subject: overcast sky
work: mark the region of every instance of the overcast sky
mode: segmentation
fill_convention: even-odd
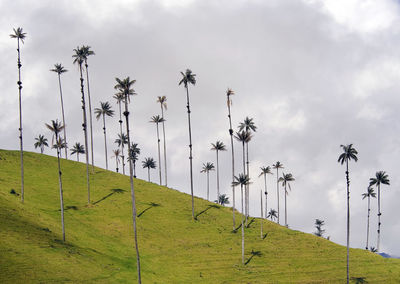
[[[260,166],[271,165],[279,160],[296,179],[288,196],[288,221],[291,228],[312,234],[315,218],[326,220],[326,232],[332,241],[346,245],[346,207],[345,168],[336,162],[341,151],[340,144],[353,143],[359,154],[359,162],[350,162],[351,196],[351,247],[365,248],[367,201],[360,199],[375,171],[384,170],[389,174],[391,186],[382,186],[382,232],[381,251],[400,256],[399,189],[398,171],[400,158],[399,120],[397,112],[400,106],[400,3],[391,0],[271,1],[112,1],[45,1],[0,0],[0,10],[0,149],[19,149],[18,134],[18,103],[16,54],[16,40],[8,37],[14,27],[22,27],[27,34],[25,44],[21,47],[23,86],[23,114],[24,146],[27,151],[35,151],[33,143],[38,134],[50,135],[44,124],[61,117],[57,75],[49,70],[56,63],[61,63],[70,71],[62,75],[68,143],[83,142],[78,68],[72,64],[73,49],[84,44],[92,47],[96,55],[89,58],[93,109],[103,101],[110,101],[116,111],[114,93],[115,77],[136,79],[135,89],[138,94],[130,104],[133,139],[142,150],[140,160],[149,156],[157,158],[156,126],[149,123],[150,117],[160,113],[157,96],[167,95],[166,129],[170,186],[184,192],[190,193],[186,101],[184,88],[178,85],[181,71],[189,68],[196,74],[197,84],[190,88],[192,115],[195,196],[206,197],[206,176],[200,173],[202,162],[215,162],[215,152],[210,151],[211,143],[221,139],[230,148],[225,91],[229,87],[234,90],[232,115],[235,126],[247,116],[253,118],[258,128],[250,144],[251,200],[251,215],[260,216],[259,197],[264,182],[258,177]],[[231,196],[231,162],[229,152],[220,153],[221,191]],[[95,164],[104,168],[102,123],[94,119]],[[117,118],[107,119],[109,153],[117,147],[113,142],[119,130]],[[376,246],[377,201],[372,200],[370,246]],[[268,178],[269,208],[277,209],[275,175]],[[211,173],[211,195],[215,200],[215,173]],[[236,167],[240,167],[240,144],[236,143],[237,162]],[[138,167],[138,177],[146,178],[146,171]],[[157,171],[153,171],[151,180],[158,181]],[[114,169],[114,160],[109,161],[110,168]],[[55,154],[53,150],[46,149],[46,153]]]

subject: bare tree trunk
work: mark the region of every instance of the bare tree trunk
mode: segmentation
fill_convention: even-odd
[[[347,284],[349,284],[349,248],[350,230],[350,215],[349,198],[350,198],[349,194],[349,185],[350,183],[349,178],[348,165],[348,161],[346,158],[346,172],[347,190]]]
[[[246,210],[246,224],[247,226],[247,221],[249,214],[249,184],[245,186]],[[248,141],[246,144],[246,158],[247,174],[249,177],[250,179],[249,168],[249,158]]]
[[[267,210],[268,212],[267,208],[267,204],[268,196],[267,187],[266,172],[264,175],[265,193],[264,191],[265,197],[265,217],[266,219],[268,214]]]
[[[162,178],[161,161],[161,155],[160,144],[159,131],[159,127],[158,123],[156,123],[157,135],[158,151],[158,155],[159,171],[159,183],[161,187],[162,184]]]
[[[103,113],[103,128],[104,136],[105,152],[106,166],[106,170],[108,170],[108,162],[107,151],[106,136],[106,131],[105,120],[105,116]]]
[[[121,155],[123,171],[123,175],[125,175],[125,170],[124,153],[124,145],[122,135],[123,137],[122,127],[122,123],[123,123],[122,119],[121,102],[123,101],[120,101],[118,102],[119,106],[120,119],[119,121],[120,127],[121,143]],[[129,154],[128,155],[129,157]]]
[[[87,79],[87,85],[88,97],[89,109],[90,127],[91,148],[91,154],[92,170],[94,170],[94,163],[93,138],[93,131],[92,124],[93,126],[92,117],[91,98],[90,94],[89,77],[87,60],[85,60],[85,64]]]
[[[24,175],[23,154],[23,140],[22,119],[22,97],[21,99],[22,91],[21,66],[22,68],[22,66],[20,58],[20,46],[19,37],[17,41],[18,47],[17,49],[18,53],[18,59],[17,63],[18,69],[18,83],[17,81],[19,92],[19,128],[20,136],[19,134],[20,144],[20,153],[21,173],[21,202],[24,203]]]
[[[207,199],[209,202],[209,171],[207,171]]]
[[[381,215],[380,204],[380,185],[378,182],[378,220],[377,241],[377,252],[379,252],[380,247],[380,243],[381,223],[380,219],[382,214]]]
[[[231,118],[231,114],[230,107],[229,95],[228,98],[228,102],[227,100],[228,110],[229,125],[230,125],[229,131],[231,143],[231,149],[232,169],[232,183],[234,182],[235,171],[234,158],[234,152],[233,133]],[[235,218],[235,188],[232,184],[232,194],[233,201],[232,205],[233,223],[233,230],[234,230],[236,225]]]
[[[167,154],[166,145],[165,128],[164,112],[163,110],[162,103],[161,105],[161,110],[163,122],[162,121],[163,137],[164,155],[164,164],[165,182],[165,186],[167,186],[167,158],[166,160]]]
[[[216,154],[217,170],[217,202],[219,199],[220,194],[219,183],[219,161],[218,150],[216,150]]]
[[[62,175],[60,164],[60,150],[58,146],[57,148],[57,156],[58,166],[59,184],[60,201],[61,211],[61,218],[62,228],[63,242],[65,242],[65,234],[64,217],[64,213],[63,198],[62,179],[61,177]],[[58,141],[58,136],[56,133],[56,141]]]
[[[150,183],[150,167],[148,167],[148,180]]]
[[[262,189],[260,192],[260,197],[261,213],[261,217],[260,221],[261,225],[261,240],[263,237],[263,202],[262,198],[263,194],[262,193]]]
[[[192,212],[192,218],[195,219],[194,210],[194,202],[193,183],[193,173],[192,158],[193,160],[192,153],[192,141],[191,132],[190,113],[191,113],[190,109],[189,94],[188,87],[186,84],[187,102],[187,110],[188,116],[189,136],[189,144],[190,154],[189,158],[190,162],[190,180],[191,192]]]
[[[369,227],[370,211],[370,195],[368,195],[368,207],[367,222],[367,233],[366,246],[366,250],[368,250],[369,236]]]
[[[245,246],[244,237],[244,217],[243,198],[243,185],[241,185],[241,207],[242,211],[241,222],[242,241],[242,263],[244,266],[244,244]]]
[[[79,162],[79,153],[77,153],[77,162]]]
[[[280,169],[276,168],[277,172],[277,202],[278,208],[277,213],[278,217],[277,219],[279,225],[280,223],[280,214],[279,199],[279,177],[278,170]]]
[[[287,195],[286,182],[285,184],[285,226],[288,227],[287,218]]]
[[[64,139],[66,147],[65,148],[65,156],[68,161],[67,148],[68,143],[67,145],[66,127],[64,111],[63,99],[62,92],[61,81],[60,76],[61,76],[59,72],[58,74],[59,86],[60,92],[61,104],[62,110],[62,114],[64,129],[63,128],[64,134]]]

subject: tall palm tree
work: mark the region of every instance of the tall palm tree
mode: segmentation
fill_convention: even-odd
[[[136,94],[132,87],[136,80],[132,80],[128,77],[124,79],[115,78],[117,83],[114,88],[124,95],[125,110],[123,114],[124,114],[126,122],[126,130],[128,142],[128,153],[132,152],[131,151],[131,147],[129,129],[129,117],[128,104],[130,101],[130,96]],[[133,178],[133,173],[132,162],[133,161],[129,160],[130,182],[131,191],[132,209],[133,224],[134,232],[135,246],[137,259],[137,263],[138,283],[141,284],[141,278],[140,259],[138,243],[137,238],[137,230],[136,221],[137,213],[135,201],[135,196]]]
[[[287,218],[287,194],[288,196],[287,185],[291,191],[291,189],[290,182],[295,180],[291,173],[286,174],[284,173],[283,172],[283,176],[279,178],[279,182],[282,182],[282,186],[284,187],[285,193],[285,226],[288,227]]]
[[[142,162],[142,166],[143,168],[147,168],[148,172],[148,180],[150,183],[150,169],[155,169],[156,167],[156,163],[153,158],[149,157],[148,157],[143,161]]]
[[[230,97],[230,96],[234,95],[234,91],[232,89],[228,88],[226,92],[227,98],[228,115],[229,123],[229,132],[231,144],[231,151],[232,171],[232,182],[234,181],[235,171],[234,152],[233,133],[231,115],[231,109],[232,101]],[[234,231],[236,225],[235,218],[235,188],[236,187],[232,186],[232,197],[233,203],[232,207],[233,225],[233,229]]]
[[[203,167],[201,171],[200,172],[202,173],[206,173],[207,175],[207,200],[211,200],[209,198],[209,172],[214,170],[215,168],[213,163],[209,162],[208,161],[205,165],[203,162]]]
[[[163,139],[164,157],[164,166],[165,182],[165,186],[167,186],[167,160],[166,158],[167,154],[166,145],[165,126],[165,121],[166,121],[164,117],[164,109],[167,110],[167,102],[166,104],[167,99],[166,96],[158,96],[157,101],[157,103],[160,103],[161,113],[161,117],[163,120],[162,125],[163,135]]]
[[[82,65],[84,61],[85,54],[82,48],[77,47],[77,48],[73,50],[76,53],[72,56],[74,59],[73,63],[79,65],[80,77],[80,83],[81,95],[82,95],[81,99],[82,105],[83,119],[82,128],[83,126],[84,138],[85,147],[86,163],[87,182],[88,200],[88,204],[90,204],[90,190],[89,169],[89,164],[88,147],[87,126],[86,106],[84,92],[84,85],[83,72]]]
[[[78,142],[76,142],[73,146],[70,151],[71,151],[71,155],[76,154],[77,156],[77,162],[79,162],[79,154],[85,154],[85,150],[84,145],[83,145]]]
[[[229,197],[225,195],[227,194],[221,194],[220,196],[219,194],[218,200],[216,200],[217,203],[223,206],[226,206],[224,205],[229,204]]]
[[[362,199],[368,198],[368,203],[367,220],[367,231],[366,246],[366,250],[368,250],[369,236],[369,228],[370,210],[370,198],[376,198],[376,194],[372,186],[368,186],[367,191],[367,192],[362,194]]]
[[[131,143],[131,147],[130,148],[128,157],[128,161],[132,161],[133,165],[133,177],[136,178],[136,161],[138,160],[140,153],[140,148],[139,148],[137,143]]]
[[[350,182],[349,177],[348,162],[352,160],[356,162],[358,161],[358,157],[357,156],[358,152],[354,147],[353,149],[353,144],[348,144],[350,145],[340,145],[341,148],[342,146],[343,153],[339,156],[338,160],[341,164],[346,163],[346,170],[345,175],[346,173],[347,195],[347,283],[349,283],[349,248],[350,228],[350,221],[349,194],[349,186]]]
[[[161,169],[161,154],[160,145],[159,128],[159,123],[164,123],[164,119],[160,116],[158,115],[154,115],[156,116],[152,116],[150,122],[156,124],[157,135],[158,151],[159,175],[159,182],[160,186],[162,184]]]
[[[244,130],[249,133],[256,132],[257,127],[256,127],[254,123],[253,118],[246,117],[243,122],[239,124],[238,129],[239,127],[239,131],[243,131]],[[246,188],[245,192],[246,206],[246,225],[247,223],[247,218],[249,215],[249,185],[247,185]],[[249,150],[248,143],[249,143],[251,139],[249,139],[246,143],[246,162],[247,170],[246,174],[250,176],[249,167]]]
[[[217,175],[217,200],[220,195],[219,182],[219,151],[226,151],[226,147],[223,142],[219,141],[216,141],[216,143],[211,143],[212,146],[211,149],[212,150],[216,151],[216,155]]]
[[[111,105],[110,106],[109,102],[100,102],[100,108],[95,108],[94,112],[95,112],[97,121],[101,116],[103,119],[103,128],[104,138],[105,150],[106,168],[108,171],[108,167],[107,148],[106,137],[106,133],[105,116],[107,116],[112,117],[114,114],[114,110],[112,110]]]
[[[380,186],[381,184],[390,185],[390,181],[385,171],[379,171],[377,172],[376,173],[376,177],[374,178],[370,178],[370,186],[371,186],[375,185],[378,189],[378,228],[377,233],[378,231],[377,242],[377,246],[376,248],[378,253],[379,251],[380,243],[381,223],[380,219],[382,214],[381,212],[380,205]]]
[[[62,74],[68,71],[68,70],[63,67],[62,64],[56,64],[55,63],[54,68],[49,70],[58,74],[59,87],[60,93],[61,102],[62,114],[64,129],[63,128],[64,134],[64,138],[66,145],[67,143],[66,129],[65,124],[66,126],[65,120],[64,109],[62,92],[61,81],[61,74]],[[65,154],[67,160],[68,158],[67,151],[67,147],[65,147]]]
[[[19,134],[20,144],[20,153],[21,173],[21,201],[23,204],[24,200],[24,177],[23,154],[23,147],[22,114],[22,100],[21,98],[22,92],[21,66],[22,67],[20,56],[20,40],[23,44],[26,36],[26,33],[24,33],[22,28],[18,27],[17,29],[13,28],[14,34],[10,34],[11,39],[12,38],[16,38],[17,40],[17,46],[18,58],[17,62],[18,70],[18,80],[17,82],[19,94],[19,128],[20,136]]]
[[[35,137],[36,142],[34,144],[35,149],[39,147],[41,151],[41,154],[43,154],[45,145],[47,147],[49,146],[47,142],[48,141],[47,138],[43,137],[45,136],[43,135],[38,134],[40,135],[36,138]]]
[[[60,163],[60,148],[56,146],[57,152],[58,169],[59,183],[60,202],[61,210],[61,218],[62,228],[63,242],[65,242],[65,236],[64,215],[63,196],[62,179],[61,177],[62,175]],[[59,146],[62,142],[63,141],[59,138],[59,134],[64,127],[58,120],[53,121],[52,119],[51,124],[45,124],[48,129],[53,132],[54,137],[56,141],[56,145]]]
[[[89,56],[91,55],[95,55],[95,53],[91,50],[89,49],[92,47],[83,45],[81,48],[82,49],[83,57],[85,64],[86,77],[87,81],[87,86],[89,114],[90,127],[91,147],[91,155],[92,169],[94,169],[94,160],[93,141],[93,130],[92,113],[91,100],[90,89],[89,78],[88,65],[87,61]]]
[[[264,186],[265,204],[265,218],[267,218],[267,213],[268,215],[267,208],[267,201],[268,197],[267,186],[267,175],[269,174],[273,175],[272,174],[270,166],[265,166],[267,167],[261,167],[261,174],[260,172],[259,177],[264,176]]]
[[[244,250],[245,246],[244,231],[244,210],[243,205],[244,201],[243,192],[243,187],[249,184],[250,182],[248,175],[244,174],[239,174],[239,177],[235,176],[235,180],[232,184],[235,186],[236,186],[240,185],[241,189],[241,208],[242,212],[241,221],[242,241],[242,264],[244,264]]]
[[[269,212],[268,213],[267,218],[271,218],[271,221],[273,221],[273,218],[278,218],[278,216],[277,211],[271,208]]]
[[[122,93],[117,93],[112,97],[115,98],[117,101],[117,103],[119,107],[119,119],[120,131],[119,138],[121,139],[124,135],[122,129],[122,122],[123,124],[122,117],[122,106],[121,106],[124,100],[124,94]],[[121,157],[122,163],[123,175],[125,175],[125,171],[124,152],[124,144],[127,144],[127,140],[126,138],[126,143],[118,143],[116,139],[115,143],[117,143],[121,150]]]
[[[118,174],[119,168],[118,168],[120,157],[120,149],[115,149],[117,150],[113,150],[114,155],[116,163],[116,171]]]
[[[277,223],[280,224],[280,211],[279,189],[279,169],[284,169],[283,164],[281,164],[278,160],[276,163],[271,166],[275,169],[276,169],[277,173],[277,206]]]
[[[196,83],[196,77],[195,79],[196,74],[193,74],[191,70],[187,68],[185,73],[181,72],[182,78],[180,82],[179,81],[179,85],[183,84],[186,90],[187,100],[187,110],[188,118],[189,140],[189,149],[190,153],[189,157],[190,165],[190,182],[191,190],[192,212],[192,217],[193,221],[195,219],[194,210],[194,203],[193,182],[193,171],[192,158],[193,160],[192,151],[192,145],[191,126],[190,115],[191,111],[190,111],[189,90],[189,84],[195,85]]]

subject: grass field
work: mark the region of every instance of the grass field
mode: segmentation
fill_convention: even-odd
[[[10,194],[11,188],[20,193],[20,175],[19,152],[0,150],[0,283],[60,283],[64,282],[81,283],[134,283],[136,279],[136,260],[132,224],[129,177],[97,168],[92,175],[91,205],[87,205],[86,175],[85,164],[62,160],[66,233],[66,244],[62,243],[57,168],[57,161],[55,157],[25,152],[25,204],[20,203],[20,196]],[[190,196],[173,190],[137,179],[135,183],[138,213],[138,231],[143,283],[346,283],[346,248],[322,238],[289,229],[268,221],[264,221],[265,239],[260,238],[260,219],[251,219],[251,225],[245,230],[246,246],[246,265],[241,265],[241,234],[232,232],[232,210],[195,198],[195,211],[198,216],[196,221],[192,221]],[[387,259],[362,249],[351,249],[350,261],[351,277],[363,278],[370,283],[400,283],[400,259]],[[241,215],[237,214],[236,218],[238,226]]]

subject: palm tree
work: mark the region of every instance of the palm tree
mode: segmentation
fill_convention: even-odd
[[[256,132],[257,127],[255,125],[252,118],[245,117],[244,122],[243,122],[239,124],[238,129],[239,127],[239,131],[241,131],[245,130],[245,131],[250,133],[252,132]],[[249,215],[249,185],[247,185],[245,193],[246,205],[246,225],[247,223],[247,218]],[[249,169],[249,150],[248,143],[249,143],[251,139],[249,139],[246,143],[246,160],[247,170],[246,174],[250,176]]]
[[[118,173],[119,168],[118,168],[120,157],[120,149],[115,149],[117,150],[113,150],[114,155],[116,163],[116,172]]]
[[[211,149],[212,150],[216,151],[217,173],[217,197],[221,196],[220,195],[219,184],[219,154],[218,156],[219,151],[226,151],[226,147],[223,142],[219,141],[216,141],[216,143],[211,143],[212,146]]]
[[[164,158],[164,164],[165,182],[165,186],[167,186],[167,158],[166,160],[167,153],[166,146],[165,127],[165,123],[163,122],[167,121],[164,119],[164,109],[167,110],[167,102],[166,104],[167,99],[166,96],[158,96],[157,101],[159,104],[160,102],[161,112],[161,118],[163,119],[162,124],[163,134]]]
[[[90,127],[91,147],[91,153],[92,169],[94,169],[94,165],[93,138],[93,128],[92,115],[91,98],[90,91],[89,78],[88,65],[87,61],[89,56],[91,55],[95,55],[95,53],[91,50],[89,49],[92,47],[83,45],[81,48],[82,49],[83,59],[85,63],[86,76],[87,80],[87,89],[88,97],[89,111]]]
[[[109,102],[100,102],[101,105],[100,108],[95,108],[94,112],[95,112],[97,121],[101,116],[103,119],[103,130],[104,136],[105,150],[106,168],[108,171],[108,165],[107,150],[106,137],[106,133],[105,116],[107,116],[112,117],[114,114],[114,110],[111,109],[111,104],[110,106]]]
[[[275,219],[278,218],[277,211],[271,208],[269,212],[268,213],[267,218],[271,218],[271,220],[272,222],[275,217]]]
[[[325,225],[325,221],[318,219],[316,219],[315,222],[315,227],[317,230],[318,231],[313,234],[320,237],[323,237],[323,235],[325,231],[325,230],[321,227]]]
[[[60,122],[52,120],[50,124],[45,124],[48,129],[53,132],[54,138],[55,138],[57,147],[56,146],[57,152],[58,169],[59,183],[60,200],[61,212],[62,234],[63,234],[63,242],[65,242],[65,234],[64,217],[63,196],[62,179],[61,177],[62,175],[60,163],[60,150],[59,146],[62,142],[62,139],[59,138],[59,134],[64,127]]]
[[[88,204],[90,204],[90,190],[89,169],[89,162],[88,149],[87,128],[87,123],[86,108],[84,92],[84,83],[82,65],[84,61],[84,56],[85,58],[84,52],[82,48],[77,47],[77,48],[73,50],[76,53],[72,56],[74,59],[73,64],[77,63],[79,65],[80,77],[80,86],[82,98],[81,99],[82,105],[83,119],[82,128],[83,126],[84,138],[85,147],[86,163],[87,182],[88,200]]]
[[[213,163],[209,162],[208,161],[205,165],[203,162],[203,167],[201,171],[200,172],[202,173],[206,173],[207,175],[207,200],[211,200],[209,198],[209,172],[214,170],[215,168]]]
[[[260,172],[259,177],[264,176],[264,186],[265,204],[265,218],[267,218],[267,213],[268,215],[267,208],[267,201],[268,197],[267,186],[267,174],[272,174],[270,166],[265,166],[267,167],[261,167],[261,174]]]
[[[156,163],[153,158],[149,157],[148,157],[143,161],[142,162],[142,166],[143,168],[147,168],[148,172],[148,180],[150,183],[150,169],[155,169],[156,167]]]
[[[191,70],[187,68],[185,73],[181,72],[182,78],[178,85],[180,85],[183,83],[186,90],[187,100],[187,110],[188,118],[189,140],[189,147],[190,153],[189,157],[190,165],[190,184],[191,188],[192,210],[192,217],[193,221],[195,219],[194,210],[194,204],[193,183],[193,173],[192,158],[193,160],[192,153],[192,145],[191,128],[190,115],[191,111],[190,111],[189,90],[189,84],[195,85],[196,84],[196,80],[195,78],[196,74],[193,74]]]
[[[66,133],[64,109],[62,92],[61,81],[61,74],[67,72],[68,70],[63,67],[62,64],[55,64],[54,67],[55,67],[54,69],[50,69],[50,71],[55,72],[58,74],[59,87],[60,93],[61,102],[62,114],[64,129],[64,138],[66,145],[67,143],[67,138]],[[65,154],[67,160],[68,158],[67,151],[67,147],[65,147]]]
[[[221,204],[219,205],[225,206],[225,204],[229,204],[229,198],[230,197],[226,196],[226,194],[221,194],[223,195],[219,195],[218,200],[216,200],[216,203]]]
[[[376,185],[376,186],[378,189],[378,228],[377,233],[378,231],[377,242],[377,248],[376,246],[377,252],[379,252],[380,242],[380,237],[381,229],[380,231],[381,224],[380,219],[382,214],[380,208],[380,186],[381,184],[390,185],[390,181],[385,171],[379,171],[377,172],[376,173],[376,177],[374,178],[370,178],[370,186]]]
[[[64,139],[63,139],[60,134],[59,138],[58,136],[58,141],[57,139],[54,145],[53,143],[52,149],[58,149],[56,148],[60,149],[60,158],[62,158],[62,153],[61,149],[65,149],[66,148],[66,144]]]
[[[121,104],[123,103],[124,95],[123,93],[117,93],[112,97],[115,98],[117,101],[117,103],[119,107],[119,118],[120,132],[119,136],[121,137],[123,136],[122,127],[122,122],[123,124],[122,117],[122,109]],[[122,161],[123,173],[125,176],[125,171],[124,152],[124,144],[121,143],[118,145],[121,149],[121,155]],[[125,145],[127,143],[126,141]]]
[[[235,173],[234,156],[234,150],[233,137],[233,133],[231,115],[231,109],[232,101],[230,97],[230,96],[234,95],[234,91],[232,89],[228,88],[226,92],[227,98],[228,115],[229,123],[229,130],[231,145],[231,151],[232,171],[232,183],[234,180]],[[233,185],[232,188],[232,197],[233,203],[232,207],[233,225],[233,229],[234,231],[236,225],[235,218],[235,189]]]
[[[123,173],[125,176],[125,163],[124,149],[124,145],[128,144],[127,137],[124,133],[122,133],[122,124],[120,123],[121,132],[119,135],[118,133],[118,138],[113,142],[116,143],[117,143],[121,150],[121,158],[123,169]],[[121,107],[119,103],[120,109]],[[120,121],[121,122],[122,122],[121,118]]]
[[[162,184],[161,169],[161,153],[160,146],[159,129],[159,123],[163,123],[164,121],[164,119],[158,115],[154,115],[156,116],[152,116],[150,122],[156,124],[157,136],[158,150],[158,154],[159,172],[159,182],[160,186]]]
[[[132,152],[131,151],[131,147],[129,129],[129,119],[128,102],[130,102],[130,96],[136,94],[132,87],[136,80],[132,80],[128,77],[122,80],[116,77],[117,84],[114,88],[124,95],[125,110],[123,114],[124,114],[126,122],[127,137],[128,143],[128,153]],[[132,160],[129,160],[130,178],[131,195],[132,203],[132,212],[134,232],[135,246],[137,259],[137,263],[138,283],[141,284],[141,279],[140,258],[137,237],[137,230],[136,221],[137,213],[135,201],[135,196],[133,179],[133,175]]]
[[[241,208],[242,212],[241,221],[242,241],[242,264],[244,264],[244,244],[245,246],[244,239],[244,220],[243,215],[244,217],[244,213],[243,202],[244,204],[243,195],[243,186],[245,186],[249,184],[250,182],[248,175],[244,174],[239,174],[239,177],[235,176],[235,180],[232,184],[233,186],[237,186],[240,185],[241,189]]]
[[[73,146],[71,150],[69,151],[71,151],[71,155],[76,154],[77,156],[77,162],[79,162],[79,154],[84,154],[85,152],[85,150],[84,145],[83,145],[78,142],[76,142]]]
[[[350,185],[348,166],[348,162],[352,160],[352,159],[356,162],[358,161],[357,154],[358,154],[357,149],[353,148],[352,144],[348,144],[350,145],[341,145],[339,146],[343,148],[343,153],[339,156],[338,161],[339,162],[343,165],[344,161],[346,164],[346,170],[345,175],[346,173],[347,191],[347,283],[349,283],[349,248],[350,228],[350,221],[349,194],[349,183]]]
[[[291,191],[291,188],[289,181],[290,182],[295,180],[291,173],[285,174],[283,172],[283,176],[279,178],[278,182],[282,182],[282,186],[284,186],[285,192],[285,226],[288,227],[287,218],[287,194],[288,196],[287,185]]]
[[[136,143],[132,143],[130,148],[128,157],[128,161],[132,161],[133,165],[133,177],[136,178],[136,161],[138,160],[140,153],[140,148],[138,148],[138,144]]]
[[[272,166],[275,170],[276,168],[277,174],[277,206],[277,221],[278,219],[277,223],[280,224],[280,209],[279,202],[280,204],[279,195],[279,169],[284,169],[283,164],[282,164],[278,161],[273,165]]]
[[[366,250],[368,250],[369,234],[369,228],[370,210],[370,198],[376,198],[376,194],[374,191],[373,187],[369,186],[368,185],[367,192],[362,194],[362,199],[368,198],[368,203],[367,220],[367,231],[366,246]]]
[[[18,59],[17,63],[18,69],[18,80],[17,82],[19,94],[19,128],[20,136],[19,134],[20,144],[20,151],[21,171],[21,201],[23,204],[24,200],[24,178],[23,155],[23,144],[22,121],[22,98],[21,100],[22,89],[21,68],[22,66],[20,58],[20,40],[23,44],[26,36],[26,33],[24,33],[22,28],[18,27],[17,29],[13,28],[14,34],[10,34],[11,39],[12,38],[16,38],[17,40],[17,45]]]
[[[43,137],[45,136],[43,135],[38,134],[40,135],[36,138],[35,137],[36,142],[34,144],[35,149],[39,147],[41,151],[41,154],[43,154],[45,145],[47,147],[48,147],[47,138]]]

